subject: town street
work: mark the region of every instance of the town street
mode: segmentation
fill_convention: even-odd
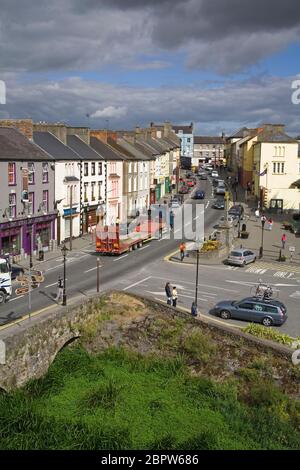
[[[164,257],[178,248],[180,240],[169,239],[166,232],[161,240],[154,240],[145,244],[142,248],[118,257],[102,256],[100,264],[100,290],[116,289],[132,292],[165,301],[164,287],[167,281],[177,287],[179,298],[178,305],[189,309],[194,298],[196,265],[188,265],[165,261]],[[239,299],[251,295],[251,289],[258,281],[260,277],[274,287],[279,298],[287,305],[289,317],[285,325],[280,327],[280,331],[288,333],[292,336],[300,336],[300,318],[298,305],[300,297],[300,274],[290,273],[287,277],[281,276],[275,271],[259,268],[262,263],[258,262],[245,268],[235,268],[223,265],[199,267],[199,283],[198,304],[201,311],[208,316],[209,309],[218,301],[225,299]],[[81,293],[83,297],[96,292],[97,256],[94,248],[91,244],[87,250],[67,252],[67,291],[68,299]],[[63,273],[63,259],[60,257],[54,260],[46,262],[44,271],[45,281],[36,289],[31,292],[31,313],[55,304],[56,287],[58,275]],[[14,296],[7,304],[1,307],[0,314],[0,324],[6,324],[28,314],[28,296],[20,297]],[[211,233],[216,222],[224,212],[211,209],[212,195],[211,181],[202,181],[197,184],[207,192],[205,200],[193,201],[194,205],[201,204],[205,213],[205,231],[206,235]],[[229,322],[241,326],[245,326],[243,322],[229,320]],[[192,224],[188,220],[185,225]],[[186,203],[192,202],[187,198]]]

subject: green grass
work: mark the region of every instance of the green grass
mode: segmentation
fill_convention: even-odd
[[[89,355],[82,347],[68,347],[61,352],[45,377],[28,383],[25,387],[12,393],[0,395],[0,449],[146,449],[163,450],[170,449],[187,450],[212,449],[300,449],[300,413],[299,404],[288,399],[265,378],[253,381],[240,377],[240,383],[236,379],[221,384],[204,377],[191,377],[186,367],[184,354],[173,359],[162,359],[156,356],[142,356],[127,351],[111,349],[96,356]],[[184,345],[187,351],[195,349],[195,337]],[[240,385],[245,380],[247,393],[241,393]],[[201,338],[204,346],[206,338]],[[202,350],[199,359],[203,360]]]

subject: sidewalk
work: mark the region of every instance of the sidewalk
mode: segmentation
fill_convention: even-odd
[[[74,254],[88,249],[91,250],[95,249],[95,241],[96,240],[92,241],[90,233],[72,240],[72,251],[68,251],[67,250],[67,257],[70,257],[74,252]],[[59,246],[56,250],[44,252],[44,261],[39,261],[37,257],[39,255],[32,255],[33,269],[44,270],[47,262],[49,262],[62,257],[61,246]],[[27,258],[22,260],[19,262],[14,264],[21,266],[25,269],[29,269],[29,263],[30,259],[28,255]],[[70,242],[67,240],[66,245],[67,249],[69,250],[70,246]]]
[[[268,225],[266,221],[263,237],[263,261],[276,262],[283,267],[285,264],[296,265],[300,265],[300,239],[290,232],[284,229],[282,222],[287,219],[287,216],[272,214],[269,215],[266,211],[266,218],[271,217],[273,221],[272,231],[268,230]],[[246,220],[241,220],[241,228],[243,223],[245,223],[249,235],[248,239],[237,238],[237,229],[235,229],[236,234],[234,245],[236,247],[248,248],[258,254],[262,243],[262,228],[260,218],[257,222],[254,213],[256,206],[256,202],[252,199],[246,202],[245,201],[245,190],[239,187],[237,193],[237,202],[243,205],[245,210],[244,219]],[[286,256],[286,262],[281,262],[277,261],[279,257],[281,246],[281,238],[284,232],[287,238],[284,250],[281,250],[281,254]],[[290,247],[296,248],[291,257]]]

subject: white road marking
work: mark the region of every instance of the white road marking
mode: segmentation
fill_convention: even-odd
[[[123,289],[123,291],[125,291],[131,288],[144,282],[145,282],[153,276],[148,276],[148,277],[135,283],[130,285]]]
[[[138,250],[141,251],[145,249],[150,247],[150,245],[147,245],[143,247]]]
[[[203,287],[211,288],[215,290],[215,289],[230,292],[236,293],[240,291],[224,288],[214,285],[208,285],[206,284],[198,283],[198,286]],[[179,285],[174,283],[178,282],[175,280],[171,280],[168,278],[166,278],[155,276],[155,279],[159,279],[168,281],[173,283],[177,286]],[[194,282],[190,282],[181,280],[179,282],[183,283],[184,284],[189,284],[194,286],[195,284]],[[208,265],[204,265],[204,267],[209,267]]]
[[[57,283],[56,281],[55,283],[53,283],[49,285],[45,286],[45,289],[51,287],[58,284]],[[68,279],[65,280],[68,281]]]
[[[17,300],[23,297],[24,297],[24,295],[20,295],[22,296],[19,296],[9,300],[9,302]]]
[[[295,291],[294,293],[289,296],[289,297],[294,298],[300,298],[300,291]]]
[[[88,270],[84,271],[84,273],[87,273],[93,271],[97,269],[97,267],[98,266],[94,267]],[[102,265],[99,265],[99,267],[102,267]]]
[[[210,203],[210,201],[208,201],[205,207],[205,209],[207,209]]]
[[[115,262],[123,259],[129,255],[127,254],[125,254],[123,255],[118,258],[113,260]]]
[[[52,270],[57,269],[62,266],[63,266],[63,263],[59,265],[48,269],[44,271],[47,272],[48,272]]]
[[[161,291],[156,292],[150,291],[145,291],[147,292],[154,295],[165,296],[166,296],[166,293],[164,292],[159,292]],[[178,295],[179,298],[183,297],[191,299],[194,299],[194,296],[187,295],[181,294]],[[208,299],[206,299],[198,297],[198,300],[201,300],[205,302],[208,302]]]

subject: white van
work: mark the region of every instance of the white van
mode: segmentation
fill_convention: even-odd
[[[6,303],[4,302],[8,301],[12,294],[12,285],[10,267],[8,261],[4,258],[0,258],[0,305]]]

